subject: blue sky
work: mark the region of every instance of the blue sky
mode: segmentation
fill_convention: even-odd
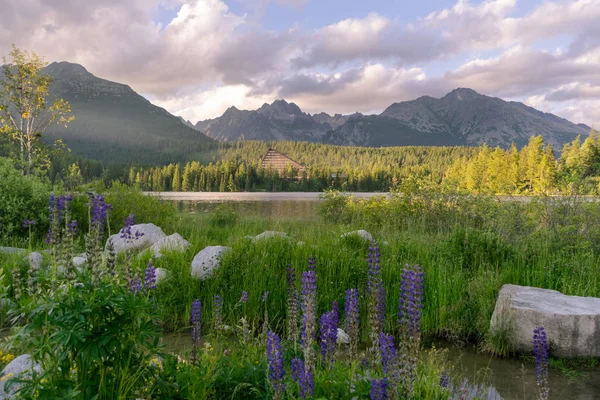
[[[379,113],[393,102],[410,100],[423,95],[440,97],[457,87],[468,87],[487,95],[520,101],[546,112],[551,112],[574,121],[597,125],[600,118],[600,7],[599,0],[288,0],[123,0],[44,2],[29,3],[0,0],[0,53],[6,54],[13,43],[43,55],[49,60],[78,62],[97,76],[127,84],[156,104],[193,121],[220,116],[231,104],[242,109],[254,109],[280,98],[295,102],[306,112],[353,113]]]

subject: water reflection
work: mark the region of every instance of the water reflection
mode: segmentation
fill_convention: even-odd
[[[180,212],[191,213],[206,213],[214,211],[219,206],[228,206],[240,215],[254,217],[259,217],[267,219],[277,219],[284,218],[303,219],[315,217],[318,211],[319,202],[310,200],[276,200],[274,201],[224,201],[220,202],[194,201],[175,201]]]

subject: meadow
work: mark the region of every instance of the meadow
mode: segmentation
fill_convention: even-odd
[[[113,207],[99,237],[118,230],[129,213],[135,214],[137,223],[153,222],[169,234],[178,232],[192,244],[186,252],[171,252],[153,260],[149,252],[120,255],[117,263],[101,262],[70,278],[64,289],[57,289],[52,272],[56,263],[46,254],[43,270],[32,274],[22,256],[2,255],[4,296],[16,305],[3,319],[13,336],[3,350],[15,354],[31,352],[47,371],[23,385],[26,396],[84,398],[97,394],[102,398],[381,398],[371,390],[385,386],[391,398],[487,398],[486,386],[465,385],[460,376],[450,373],[452,362],[446,352],[430,347],[435,340],[476,343],[481,350],[501,357],[517,357],[509,351],[506,335],[489,335],[489,322],[500,286],[509,283],[553,289],[572,295],[599,297],[600,205],[575,198],[539,198],[527,204],[497,201],[492,197],[451,195],[408,186],[397,196],[358,200],[333,191],[322,196],[318,215],[302,218],[267,219],[241,215],[225,204],[208,213],[179,213],[172,204],[141,196],[137,190],[117,184],[103,196]],[[315,259],[314,320],[320,330],[320,317],[333,311],[332,302],[339,304],[338,326],[345,327],[347,289],[358,290],[356,352],[339,345],[332,363],[319,356],[312,372],[312,391],[306,392],[307,380],[292,378],[292,359],[306,360],[306,341],[289,340],[290,302],[289,267],[294,268],[293,290],[301,291],[301,277],[310,271],[309,258]],[[380,311],[381,332],[390,334],[399,354],[394,368],[406,367],[406,335],[397,315],[408,266],[421,265],[424,276],[418,338],[422,346],[413,368],[414,378],[409,392],[403,383],[394,381],[394,370],[381,362],[384,348],[373,349],[373,304],[371,274],[375,247],[379,247],[380,280],[385,289],[385,309]],[[232,251],[225,254],[218,269],[208,280],[200,282],[189,274],[193,255],[209,245],[231,246]],[[88,197],[81,193],[71,201],[71,219],[79,219],[81,232],[93,232],[97,225],[86,207]],[[198,338],[175,352],[161,346],[161,336],[193,332],[197,323]],[[169,278],[150,290],[145,283],[149,264],[170,271]],[[268,230],[286,232],[289,238],[276,238],[255,242],[248,238]],[[40,239],[47,229],[41,225],[32,227],[32,247],[47,248]],[[356,236],[340,237],[359,228],[368,230],[378,243],[370,243]],[[275,343],[269,331],[281,338],[280,360],[266,355]],[[83,234],[73,235],[73,255],[82,252],[87,244]],[[14,237],[2,244],[30,246],[27,227],[20,238]],[[126,278],[138,274],[143,291],[133,293]],[[14,269],[21,272],[21,288],[14,284]],[[284,365],[284,374],[274,374],[274,365]],[[201,318],[193,308],[195,298],[201,305]],[[39,280],[33,292],[29,287],[32,276]],[[596,360],[586,360],[586,366],[596,370]],[[75,281],[81,281],[86,290],[78,290]],[[47,318],[50,309],[61,318]],[[104,360],[99,366],[89,359]]]

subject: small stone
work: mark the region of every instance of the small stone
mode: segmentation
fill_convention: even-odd
[[[268,239],[277,238],[287,239],[288,237],[287,233],[283,232],[275,231],[266,231],[256,236],[252,239],[252,242],[256,242],[262,240]]]
[[[73,257],[72,262],[73,265],[78,268],[80,267],[87,262],[87,257],[75,256],[77,257]]]
[[[350,338],[349,336],[343,329],[339,328],[337,330],[337,344],[349,344],[350,342]]]
[[[31,268],[40,271],[43,260],[43,255],[37,252],[31,252],[27,257],[28,263]]]
[[[364,230],[356,230],[358,231],[354,231],[346,233],[341,236],[343,238],[351,236],[357,236],[362,239],[369,242],[373,240],[373,236],[368,231]]]
[[[157,257],[162,254],[163,251],[178,251],[182,252],[186,250],[190,245],[190,243],[177,233],[175,233],[161,239],[155,243],[150,247],[150,251]]]
[[[169,278],[170,276],[170,271],[162,268],[156,268],[155,272],[156,274],[156,283],[157,285],[161,282]]]

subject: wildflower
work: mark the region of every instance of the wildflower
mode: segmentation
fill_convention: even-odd
[[[349,336],[350,344],[350,351],[351,355],[356,355],[358,349],[359,333],[360,335],[359,322],[360,317],[359,312],[359,294],[357,289],[348,289],[346,292],[344,313],[345,317],[345,323],[344,327],[346,332]]]
[[[548,357],[548,345],[546,333],[544,327],[536,327],[533,332],[533,347],[535,359],[536,371],[536,381],[538,388],[538,400],[546,400],[549,396],[549,377],[548,368],[549,364]]]
[[[292,374],[292,378],[295,382],[299,384],[300,390],[300,397],[304,399],[311,397],[314,393],[314,376],[312,372],[306,368],[302,360],[297,358],[293,358],[291,364]]]
[[[111,277],[116,277],[116,261],[117,255],[115,247],[113,241],[109,238],[107,242],[107,250],[106,269],[106,273]]]
[[[136,274],[130,283],[130,291],[133,293],[137,293],[143,290],[142,282],[141,282],[140,278]]]
[[[315,358],[313,346],[313,341],[316,334],[316,282],[315,259],[311,257],[308,264],[308,270],[302,274],[302,309],[303,313],[302,320],[302,343],[304,354],[304,360],[307,370],[314,371],[314,366]]]
[[[269,294],[269,291],[267,291],[263,294],[262,299],[263,304],[265,302],[266,302],[267,299]]]
[[[332,310],[322,315],[320,322],[320,340],[321,354],[326,365],[330,365],[332,361],[335,353],[337,340],[337,327],[339,318],[337,308],[337,302],[333,301]]]
[[[439,385],[444,388],[448,388],[449,384],[449,379],[447,374],[444,370],[441,374]]]
[[[37,224],[37,221],[35,220],[29,220],[25,219],[22,225],[23,228],[27,228]]]
[[[220,295],[216,294],[214,297],[213,304],[213,310],[214,324],[215,330],[220,331],[223,325],[223,317],[222,313],[223,309],[223,301]]]
[[[202,308],[201,303],[199,299],[195,299],[192,303],[191,310],[190,320],[192,327],[191,333],[192,343],[192,363],[194,366],[197,365],[197,360],[198,346],[200,341],[201,325],[201,318]]]
[[[15,300],[19,301],[22,295],[21,284],[21,276],[20,272],[18,268],[14,268],[12,271],[13,288]]]
[[[283,359],[280,340],[280,336],[269,330],[266,341],[267,354],[269,369],[269,379],[273,388],[274,395],[273,396],[274,399],[281,399],[286,385],[283,382],[285,373],[283,363]]]
[[[385,378],[378,380],[375,379],[371,380],[371,384],[370,397],[371,400],[384,400],[388,398],[387,393],[387,382]]]
[[[406,264],[402,275],[398,311],[398,324],[400,328],[401,336],[401,345],[400,357],[402,384],[405,391],[406,397],[411,397],[415,379],[419,353],[420,341],[420,323],[422,314],[423,284],[423,273],[422,268],[418,265],[410,266]]]
[[[248,291],[242,291],[242,295],[240,299],[240,302],[243,304],[247,303],[248,299]]]
[[[288,338],[290,341],[297,342],[299,334],[298,330],[299,300],[299,294],[296,288],[295,283],[296,276],[294,268],[290,265],[288,265],[287,276],[287,305],[288,327]]]
[[[263,294],[262,298],[262,302],[264,305],[264,312],[263,329],[263,333],[262,331],[263,336],[266,336],[269,329],[269,325],[268,308],[266,302],[269,293],[268,291]]]
[[[148,266],[145,271],[145,274],[144,285],[147,290],[155,289],[156,287],[156,269],[153,264],[151,259],[149,261]]]
[[[380,275],[380,252],[376,242],[372,241],[369,248],[368,265],[368,278],[369,318],[371,342],[370,352],[374,355],[377,364],[381,357],[379,350],[379,335],[383,328],[385,316],[385,304],[386,296],[384,284]]]
[[[387,335],[381,331],[379,340],[381,357],[382,368],[386,376],[386,381],[389,388],[389,397],[394,400],[398,398],[398,389],[401,377],[399,368],[397,352],[394,343],[394,339],[392,335]]]
[[[112,204],[106,204],[103,196],[99,194],[94,195],[93,193],[89,193],[90,202],[87,204],[90,209],[91,218],[90,223],[90,227],[100,232],[103,232],[105,223],[106,223],[108,216],[108,211],[112,209]]]

